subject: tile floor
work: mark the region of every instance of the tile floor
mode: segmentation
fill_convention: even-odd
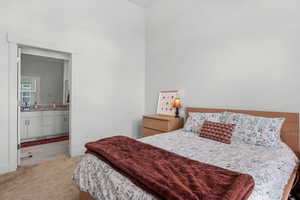
[[[61,142],[57,142],[46,144],[39,145],[35,146],[27,147],[21,149],[21,159],[20,166],[27,166],[39,163],[40,162],[46,160],[52,160],[62,156],[69,156],[69,141],[63,141]]]

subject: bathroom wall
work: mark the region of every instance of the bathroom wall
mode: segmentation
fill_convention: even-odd
[[[40,102],[37,103],[43,105],[51,104],[56,103],[54,104],[59,104],[63,103],[63,64],[63,60],[61,60],[37,56],[22,54],[21,61],[22,65],[21,66],[21,75],[23,76],[40,77],[40,90],[39,94],[40,98]]]

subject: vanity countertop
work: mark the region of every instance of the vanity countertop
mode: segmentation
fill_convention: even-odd
[[[21,112],[30,112],[47,111],[68,111],[69,109],[69,105],[56,105],[55,107],[52,105],[48,105],[50,106],[40,106],[36,107],[36,108],[32,106],[30,107],[21,107]]]

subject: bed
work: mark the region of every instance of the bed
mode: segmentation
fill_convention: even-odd
[[[188,118],[190,112],[221,112],[228,111],[266,117],[283,117],[286,119],[281,130],[281,136],[282,142],[279,148],[268,148],[242,144],[236,141],[230,145],[225,144],[199,137],[193,133],[180,130],[139,139],[141,141],[159,147],[186,157],[206,163],[214,165],[227,169],[250,174],[254,179],[256,184],[253,192],[248,200],[270,199],[271,200],[281,199],[286,200],[291,189],[296,176],[298,166],[297,161],[297,156],[299,159],[299,113],[293,113],[270,112],[254,111],[217,109],[197,108],[186,108],[186,114]],[[127,178],[117,172],[108,165],[94,156],[89,154],[84,157],[74,173],[74,182],[80,187],[80,200],[105,199],[143,199],[147,200],[156,198],[130,182]]]

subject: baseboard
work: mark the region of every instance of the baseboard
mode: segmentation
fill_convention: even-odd
[[[3,174],[11,172],[16,171],[16,168],[14,166],[0,165],[0,174]]]
[[[84,147],[82,148],[76,147],[78,148],[72,148],[71,146],[70,156],[73,157],[80,156],[85,154],[85,148]]]

